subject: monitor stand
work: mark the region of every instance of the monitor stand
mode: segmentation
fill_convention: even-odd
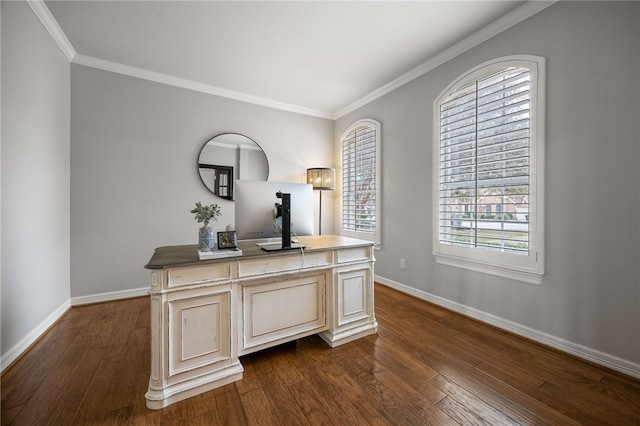
[[[296,249],[300,249],[301,247],[299,243],[293,243],[291,239],[291,194],[279,191],[275,194],[277,198],[282,199],[282,203],[279,210],[279,214],[275,217],[282,216],[282,235],[281,242],[275,243],[277,242],[258,244],[261,248],[267,251],[272,251]]]
[[[260,248],[266,251],[273,251],[288,250],[304,248],[305,246],[297,242],[290,243],[289,247],[283,248],[281,241],[275,241],[277,242],[259,243],[257,244]]]

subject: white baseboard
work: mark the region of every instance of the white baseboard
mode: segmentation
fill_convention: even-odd
[[[375,276],[375,281],[379,283],[420,299],[425,300],[494,326],[578,357],[623,373],[636,378],[640,378],[640,364],[627,360],[569,341],[557,337],[528,327],[456,302],[437,296],[379,276]]]
[[[143,296],[147,296],[149,293],[149,287],[144,287],[135,289],[112,292],[95,294],[86,296],[72,297],[70,300],[71,306],[78,306],[87,304],[104,302],[123,299]]]
[[[533,329],[525,326],[453,301],[437,296],[379,276],[375,276],[375,281],[420,299],[425,300],[513,333],[581,358],[640,379],[640,364],[607,354]],[[148,295],[149,288],[145,287],[136,289],[70,298],[44,320],[32,331],[2,356],[0,363],[0,373],[14,361],[47,331],[70,307]]]
[[[51,314],[19,342],[15,345],[6,353],[2,355],[0,362],[0,373],[2,372],[17,359],[35,342],[54,324],[65,314],[70,307],[129,298],[144,296],[148,295],[149,287],[142,288],[84,296],[70,298]]]
[[[2,372],[17,359],[35,342],[54,324],[58,321],[61,316],[64,315],[71,306],[69,300],[67,300],[44,320],[39,324],[28,334],[4,354],[2,354],[0,365],[0,373]]]

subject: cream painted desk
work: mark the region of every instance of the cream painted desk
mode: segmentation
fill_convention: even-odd
[[[148,408],[159,409],[184,399],[241,379],[243,371],[239,356],[317,333],[325,342],[334,347],[377,332],[373,300],[374,250],[371,242],[337,236],[299,237],[306,247],[303,254],[300,250],[266,252],[256,246],[255,241],[242,241],[238,244],[244,255],[238,257],[199,261],[197,253],[197,245],[158,247],[146,267],[151,271],[151,370],[149,388],[146,397]]]

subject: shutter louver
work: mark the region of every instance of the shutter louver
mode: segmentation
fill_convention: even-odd
[[[367,126],[358,128],[351,132],[344,138],[342,146],[343,175],[342,190],[343,194],[342,213],[342,226],[344,230],[373,234],[376,234],[376,129]]]
[[[528,255],[529,245],[530,110],[530,74],[527,68],[510,68],[454,90],[440,106],[440,180],[439,239],[441,243]]]

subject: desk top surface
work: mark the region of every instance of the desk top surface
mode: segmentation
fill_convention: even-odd
[[[179,266],[188,266],[201,265],[207,263],[223,262],[250,258],[278,256],[299,253],[301,249],[295,249],[275,251],[267,251],[260,248],[257,243],[270,241],[268,240],[242,240],[238,242],[238,248],[243,251],[241,256],[212,259],[200,260],[198,254],[198,245],[165,246],[156,248],[145,269],[161,269]],[[374,243],[369,241],[334,235],[323,235],[319,236],[303,236],[299,237],[300,242],[305,246],[304,251],[308,252],[347,248],[372,246]]]

